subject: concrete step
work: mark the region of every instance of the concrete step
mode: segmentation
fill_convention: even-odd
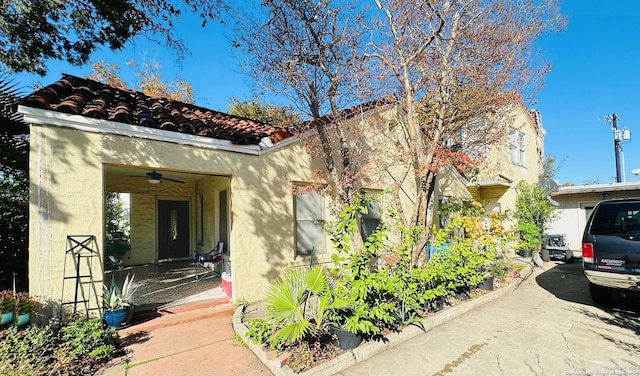
[[[173,306],[162,310],[143,312],[134,315],[132,322],[127,326],[116,331],[122,338],[132,333],[143,331],[150,331],[155,329],[189,323],[208,318],[224,313],[233,312],[234,306],[228,297],[195,301]]]

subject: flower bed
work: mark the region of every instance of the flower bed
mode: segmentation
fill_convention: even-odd
[[[470,292],[470,299],[464,301],[453,299],[441,311],[425,313],[422,317],[421,328],[415,325],[408,326],[397,332],[385,331],[381,337],[364,342],[358,347],[352,350],[341,350],[335,345],[312,353],[303,347],[292,347],[283,352],[278,352],[271,350],[265,345],[253,343],[247,335],[248,329],[248,322],[257,318],[267,318],[268,314],[265,301],[239,307],[234,314],[234,329],[247,344],[250,349],[261,359],[274,375],[320,375],[337,373],[394,346],[410,339],[467,312],[502,296],[514,290],[524,278],[528,277],[532,271],[530,263],[522,263],[521,270],[515,263],[514,270],[520,269],[517,278],[513,273],[492,291],[486,291],[475,289]]]

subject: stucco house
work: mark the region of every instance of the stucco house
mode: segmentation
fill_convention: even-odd
[[[82,289],[92,289],[94,298],[100,295],[106,261],[102,250],[105,239],[105,197],[108,192],[128,192],[130,199],[130,250],[125,262],[130,265],[190,259],[195,252],[208,251],[221,241],[225,244],[225,269],[230,272],[234,299],[261,300],[268,283],[278,277],[287,266],[300,266],[330,261],[330,243],[320,224],[333,220],[330,208],[334,193],[330,188],[293,193],[314,182],[313,172],[323,167],[318,159],[310,157],[300,140],[285,128],[104,84],[65,74],[60,80],[29,95],[19,105],[18,110],[30,126],[29,288],[32,295],[45,300],[69,299],[74,291],[64,289],[63,276],[74,274],[74,262],[68,260],[68,249],[87,246],[96,252],[96,262],[90,265],[92,281],[81,284]],[[433,202],[453,196],[483,201],[491,211],[513,208],[515,197],[514,187],[519,180],[536,181],[541,161],[542,125],[518,102],[511,106],[503,143],[486,146],[479,172],[472,180],[453,168],[445,168],[438,176]],[[351,121],[382,124],[391,131],[396,105],[388,101],[377,101],[359,107]],[[364,179],[363,189],[378,190],[386,188],[385,179]],[[69,236],[90,237],[90,244],[69,244]],[[381,212],[374,210],[366,220],[377,221]],[[408,201],[415,187],[407,186]]]
[[[59,300],[64,288],[63,275],[74,275],[74,263],[64,253],[74,246],[67,243],[70,235],[91,236],[90,246],[98,255],[97,261],[91,264],[92,281],[83,285],[95,297],[100,295],[105,263],[102,253],[105,236],[105,197],[107,192],[126,192],[130,194],[131,249],[125,263],[140,264],[192,258],[194,252],[208,251],[220,241],[224,241],[226,267],[231,273],[234,299],[256,300],[261,298],[268,282],[278,277],[286,266],[308,265],[312,254],[320,262],[329,260],[328,240],[317,223],[330,220],[330,190],[293,195],[296,188],[313,182],[312,173],[321,166],[306,153],[302,144],[284,128],[214,111],[197,106],[155,97],[65,74],[60,80],[26,97],[19,105],[18,110],[30,126],[30,220],[29,277],[30,293],[42,300]],[[65,299],[72,299],[73,289],[64,289]],[[375,104],[366,111],[375,112],[379,106]]]
[[[517,196],[516,187],[519,181],[523,180],[529,183],[534,183],[538,181],[544,159],[544,139],[545,131],[542,125],[540,114],[535,110],[528,110],[521,101],[512,101],[507,105],[507,109],[501,120],[502,136],[493,143],[481,145],[477,158],[480,162],[475,175],[471,176],[462,175],[455,168],[448,168],[438,175],[438,182],[435,193],[435,202],[442,202],[451,197],[456,197],[468,200],[475,200],[483,204],[487,211],[505,212],[507,210],[514,210]],[[489,118],[480,121],[493,121]]]
[[[549,195],[559,204],[556,211],[557,216],[549,225],[546,233],[551,234],[561,234],[565,236],[565,241],[567,245],[576,255],[581,253],[582,235],[587,221],[595,205],[600,201],[606,199],[610,199],[636,197],[640,197],[640,183],[636,182],[625,182],[623,183],[599,184],[593,184],[578,186],[566,186],[560,187]]]

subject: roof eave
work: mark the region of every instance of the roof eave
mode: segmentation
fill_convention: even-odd
[[[554,192],[551,192],[551,196],[555,196],[575,194],[597,193],[614,192],[621,191],[640,190],[640,183],[635,182],[633,183],[623,183],[601,184],[593,184],[589,185],[577,186],[560,187],[560,189]]]
[[[93,133],[110,134],[179,144],[209,149],[221,150],[252,155],[258,155],[294,141],[292,137],[279,142],[273,146],[262,150],[259,145],[244,145],[234,144],[230,141],[211,138],[133,125],[100,119],[91,118],[80,115],[68,114],[50,110],[45,110],[19,105],[18,112],[22,114],[26,123],[58,126]]]

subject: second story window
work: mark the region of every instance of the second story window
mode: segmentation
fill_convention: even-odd
[[[512,163],[519,166],[526,167],[527,163],[526,158],[526,136],[524,132],[517,131],[516,129],[510,128],[509,132],[509,136],[510,158]]]
[[[518,132],[518,136],[519,154],[519,164],[524,167],[526,167],[527,163],[526,162],[526,141],[525,134],[522,132]]]

